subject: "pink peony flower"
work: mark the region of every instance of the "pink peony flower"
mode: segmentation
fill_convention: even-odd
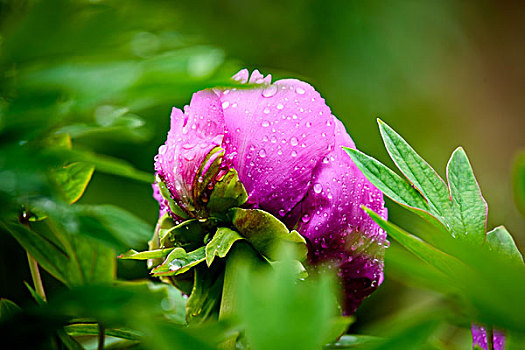
[[[473,340],[473,349],[477,346],[484,350],[488,350],[487,332],[485,327],[474,325],[473,324],[471,328]],[[505,337],[504,333],[493,330],[493,350],[503,350],[505,347]]]
[[[190,105],[181,110],[174,107],[171,116],[171,127],[165,144],[160,147],[155,163],[155,171],[167,186],[174,201],[190,217],[204,217],[208,215],[206,205],[215,180],[233,166],[248,194],[248,200],[244,206],[264,210],[281,219],[289,229],[295,229],[307,240],[309,261],[313,266],[324,264],[337,269],[345,292],[344,311],[348,314],[353,313],[362,300],[376,289],[383,281],[383,251],[386,235],[359,206],[364,204],[385,218],[387,214],[381,192],[369,182],[343,150],[342,146],[355,148],[354,143],[339,120],[334,116],[319,93],[309,84],[295,79],[285,79],[271,83],[271,76],[264,77],[256,70],[250,75],[247,70],[242,70],[233,77],[237,82],[254,84],[245,88],[202,90],[193,95]],[[202,174],[220,157],[222,157],[216,176],[203,178]],[[162,211],[169,209],[157,192]],[[219,145],[225,152],[214,152]]]

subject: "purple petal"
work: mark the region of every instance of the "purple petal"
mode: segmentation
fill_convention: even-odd
[[[155,169],[159,175],[166,183],[176,203],[189,213],[194,210],[195,200],[193,196],[193,184],[199,168],[210,151],[221,144],[224,134],[224,120],[219,98],[212,91],[204,90],[194,94],[191,101],[190,106],[186,106],[184,113],[177,108],[173,108],[171,119],[171,126],[166,143],[159,148],[159,153],[156,158]]]
[[[354,143],[346,132],[342,123],[334,117],[335,129],[335,147],[315,169],[307,196],[294,211],[294,215],[302,215],[300,218],[296,217],[299,232],[309,240],[309,258],[313,264],[327,264],[338,269],[345,291],[345,311],[349,314],[353,313],[362,300],[376,289],[383,282],[383,254],[386,234],[359,206],[365,205],[386,219],[387,213],[381,192],[369,182],[342,148],[344,146],[355,148]]]
[[[163,216],[169,209],[169,205],[166,199],[163,198],[161,194],[157,183],[156,182],[152,184],[153,192],[153,198],[158,201],[159,205],[159,218]]]
[[[472,324],[471,329],[473,340],[473,350],[477,346],[484,350],[488,350],[487,332],[485,327]],[[493,350],[504,350],[505,346],[505,337],[504,333],[493,329]]]
[[[262,84],[257,88],[224,90],[220,96],[227,130],[225,141],[227,152],[239,154],[232,162],[249,195],[249,202],[276,215],[285,215],[304,197],[314,169],[317,165],[328,153],[334,142],[334,126],[329,107],[314,88],[306,83],[294,79],[281,80],[269,85],[269,75],[265,78],[256,70],[250,79],[251,83]],[[243,81],[247,77],[242,75]]]

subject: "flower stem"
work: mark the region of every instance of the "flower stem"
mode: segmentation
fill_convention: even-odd
[[[28,252],[27,251],[28,262],[31,273],[32,278],[36,293],[43,301],[47,301],[39,269],[38,264],[35,258]]]
[[[105,330],[104,326],[100,323],[97,325],[99,326],[98,341],[98,345],[97,349],[99,350],[103,350],[104,349],[105,341]]]

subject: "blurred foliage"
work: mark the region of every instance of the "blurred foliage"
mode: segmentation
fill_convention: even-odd
[[[150,189],[153,156],[167,133],[171,106],[182,106],[196,90],[229,83],[229,78],[241,65],[231,57],[279,77],[302,77],[315,85],[364,151],[376,155],[383,149],[372,122],[378,114],[395,124],[434,163],[443,163],[449,152],[442,145],[464,143],[475,165],[483,191],[491,207],[490,227],[504,222],[523,247],[525,224],[511,197],[510,161],[522,144],[525,46],[522,41],[524,13],[521,2],[418,2],[280,1],[200,0],[191,2],[103,0],[1,0],[0,5],[0,320],[2,340],[28,348],[97,348],[97,333],[106,333],[106,348],[212,349],[246,328],[246,339],[257,349],[276,348],[271,333],[294,335],[283,340],[283,348],[297,344],[313,347],[334,339],[348,324],[332,316],[330,282],[298,282],[286,264],[273,270],[274,275],[256,274],[239,283],[260,288],[244,288],[244,306],[236,319],[190,327],[183,326],[186,297],[169,285],[129,281],[149,279],[146,268],[139,262],[114,260],[116,255],[130,248],[144,250],[159,214]],[[386,282],[358,311],[351,333],[326,346],[331,349],[357,348],[364,349],[461,349],[470,347],[469,323],[472,319],[509,328],[508,349],[518,348],[524,341],[520,312],[523,272],[506,260],[444,240],[441,248],[460,254],[467,264],[479,267],[473,275],[460,268],[455,276],[445,274],[429,261],[421,261],[394,241],[386,254]],[[390,218],[426,240],[436,234],[433,227],[389,202]],[[23,286],[30,278],[25,249],[38,260],[49,302],[39,299],[38,291]],[[515,200],[523,211],[523,157],[518,155],[514,173]],[[497,231],[494,238],[511,246],[504,231]],[[457,285],[473,287],[458,291]],[[379,158],[388,163],[385,152]]]

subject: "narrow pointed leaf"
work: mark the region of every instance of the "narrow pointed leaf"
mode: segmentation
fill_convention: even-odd
[[[404,139],[385,123],[378,119],[380,131],[385,145],[389,154],[396,165],[407,178],[427,200],[432,213],[437,215],[442,218],[447,219],[449,215],[450,208],[449,194],[448,189],[445,183],[428,163],[420,156],[415,151]]]
[[[169,190],[166,185],[160,178],[157,174],[156,179],[158,186],[161,194],[163,198],[167,200],[168,202],[169,207],[172,213],[184,219],[185,219],[189,218],[188,214],[181,208],[176,204],[171,195]]]
[[[166,248],[164,249],[159,249],[140,252],[138,252],[132,249],[121,255],[117,257],[121,259],[143,260],[163,258],[167,256],[174,248]]]
[[[447,176],[452,198],[457,204],[457,208],[461,225],[463,229],[462,233],[473,239],[481,244],[485,238],[486,224],[488,208],[475,177],[472,168],[466,155],[463,149],[459,146],[453,153],[447,166]]]
[[[509,259],[518,264],[523,264],[523,257],[516,245],[511,235],[504,226],[499,226],[487,233],[485,245],[490,251],[503,257]]]
[[[223,258],[226,256],[235,242],[244,238],[235,231],[225,227],[219,227],[217,231],[212,240],[207,244],[205,249],[206,255],[206,262],[209,267],[216,256]]]
[[[441,271],[447,273],[451,273],[459,263],[455,258],[439,250],[395,225],[385,220],[380,216],[369,208],[362,206],[362,207],[373,220],[394,239],[403,246],[421,259],[436,267]]]
[[[68,335],[73,336],[95,335],[99,335],[99,325],[96,323],[76,323],[74,324],[68,325],[64,328]],[[105,335],[123,339],[133,340],[137,340],[141,338],[141,334],[131,329],[121,328],[109,328],[105,330]]]

